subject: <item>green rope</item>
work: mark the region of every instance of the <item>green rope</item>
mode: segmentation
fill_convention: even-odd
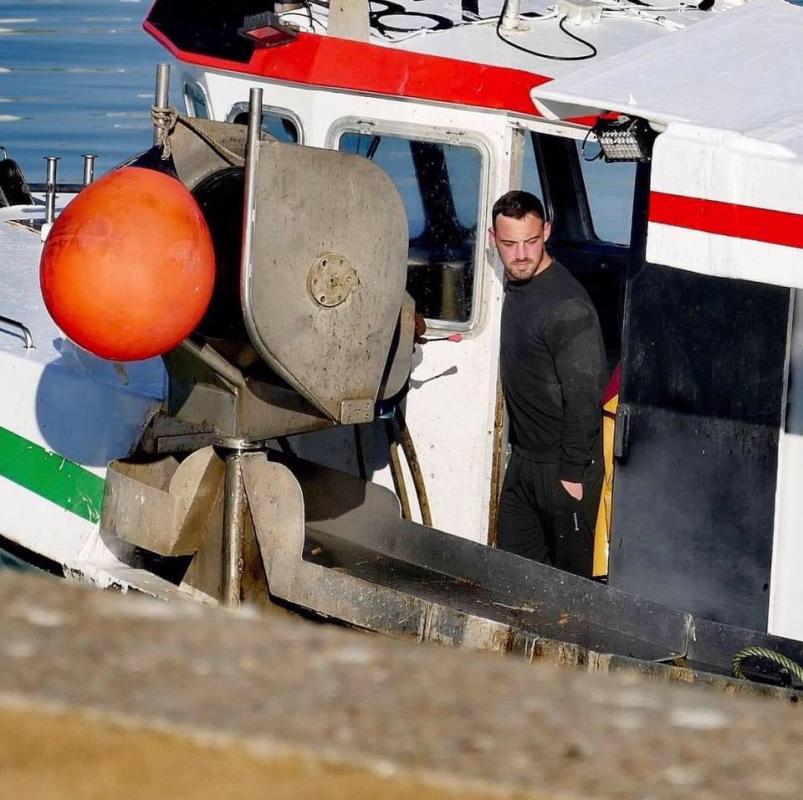
[[[746,679],[746,675],[742,668],[742,664],[745,659],[752,657],[769,661],[779,666],[782,670],[795,677],[799,683],[803,685],[803,667],[793,660],[776,651],[767,648],[756,646],[749,646],[737,651],[732,660],[732,670],[733,676],[739,679]]]

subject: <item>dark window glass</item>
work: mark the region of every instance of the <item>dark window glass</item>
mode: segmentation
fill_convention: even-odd
[[[416,302],[417,310],[429,319],[446,322],[467,323],[471,316],[482,160],[479,151],[469,146],[417,140],[396,136],[349,132],[340,137],[339,150],[368,157],[385,170],[399,189],[407,213],[409,229],[409,244],[407,289]]]
[[[261,128],[279,142],[293,144],[297,144],[299,140],[299,132],[295,122],[290,118],[273,111],[263,110]],[[247,125],[248,121],[248,112],[240,112],[233,118],[233,122],[239,124]]]
[[[185,99],[190,113],[192,117],[204,119],[209,119],[209,113],[206,98],[200,87],[194,84],[187,83],[184,88]]]
[[[535,156],[532,137],[528,134],[525,139],[523,158],[522,181],[521,188],[529,192],[537,197],[543,202],[543,193],[540,176]]]
[[[601,158],[594,158],[598,155],[599,149],[596,144],[586,144],[584,157],[581,141],[576,143],[593,224],[594,232],[599,239],[617,244],[629,245],[630,241],[636,166],[635,162],[617,162],[607,163]]]

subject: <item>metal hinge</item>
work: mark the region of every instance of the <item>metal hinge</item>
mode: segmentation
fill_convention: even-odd
[[[625,460],[629,449],[630,427],[630,408],[625,404],[619,403],[616,414],[614,437],[613,454],[614,458],[621,460]]]

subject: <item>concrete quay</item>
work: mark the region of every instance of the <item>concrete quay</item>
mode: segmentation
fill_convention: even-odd
[[[632,672],[597,675],[555,665],[390,640],[309,621],[288,614],[208,608],[190,601],[167,604],[141,596],[95,591],[53,579],[3,571],[0,582],[0,798],[172,798],[287,798],[366,799],[495,798],[667,800],[677,798],[799,798],[803,793],[803,709],[788,701],[717,693],[701,687],[672,684]]]

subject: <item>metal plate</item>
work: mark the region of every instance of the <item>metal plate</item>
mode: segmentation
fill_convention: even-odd
[[[375,401],[383,373],[404,293],[408,239],[406,215],[397,189],[382,170],[364,158],[326,150],[262,141],[258,149],[257,179],[254,206],[249,216],[253,221],[253,247],[242,283],[243,314],[254,346],[275,371],[308,400],[334,420],[339,420],[344,401]],[[310,293],[311,281],[323,267],[327,254],[335,254],[344,265],[341,277],[350,290]]]

